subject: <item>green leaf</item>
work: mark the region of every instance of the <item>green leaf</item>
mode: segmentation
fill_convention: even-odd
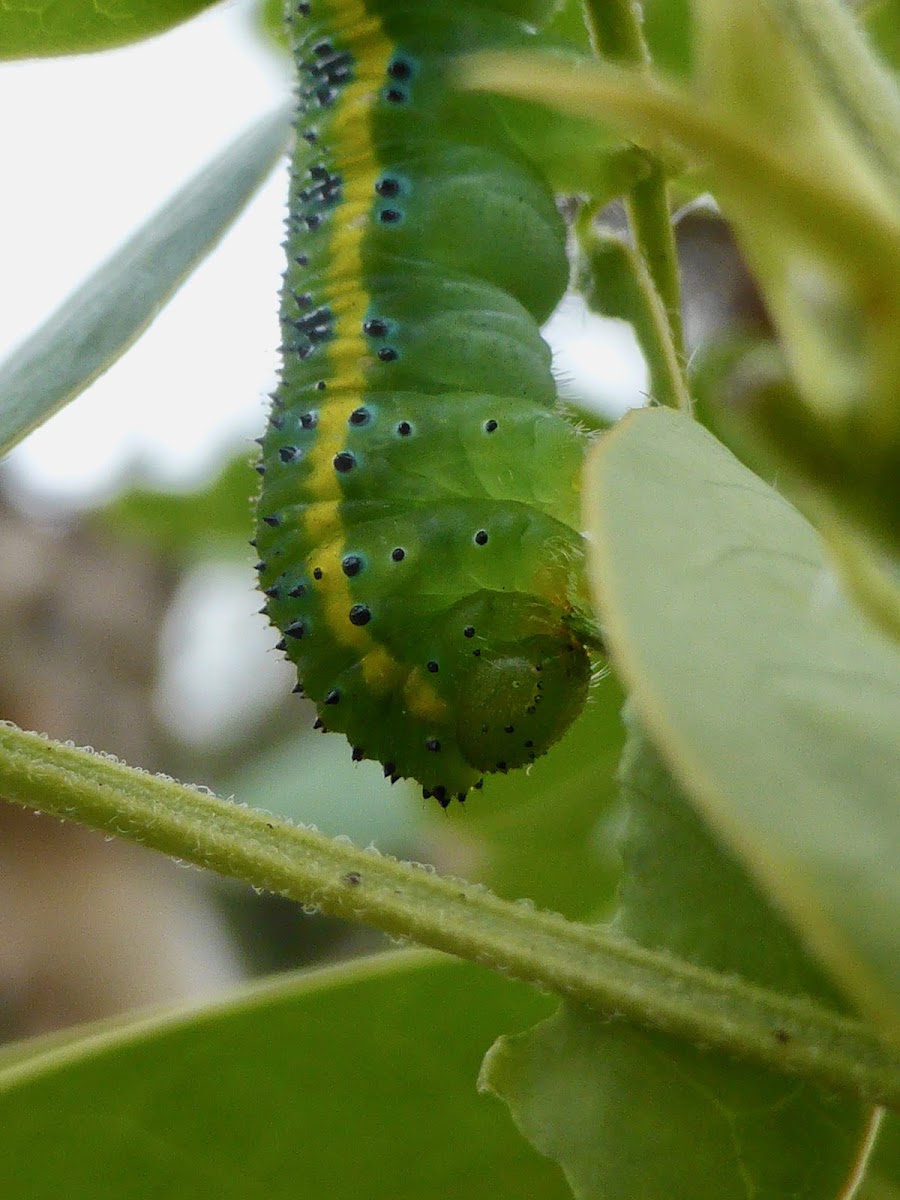
[[[189,182],[56,310],[0,367],[0,455],[4,453],[81,392],[127,350],[158,313],[193,269],[210,253],[287,147],[288,113],[280,109],[255,124]]]
[[[781,496],[741,465],[701,425],[663,409],[632,413],[600,441],[587,470],[585,520],[591,536],[591,573],[606,638],[643,721],[678,779],[724,841],[734,849],[846,994],[896,1034],[900,1007],[900,809],[897,804],[900,654],[839,595],[815,531]]]
[[[558,1169],[539,1157],[518,1137],[502,1107],[475,1092],[479,1058],[497,1026],[522,1024],[546,1010],[546,1001],[534,992],[480,969],[419,953],[384,956],[352,966],[281,979],[199,1013],[174,1014],[115,1028],[16,1063],[0,1075],[0,1117],[5,1135],[0,1180],[1,1194],[33,1200],[146,1200],[214,1196],[219,1200],[320,1200],[324,1197],[390,1198],[527,1196],[536,1200],[563,1200],[568,1193]]]
[[[493,105],[519,149],[544,175],[554,190],[560,193],[574,193],[590,197],[595,204],[602,205],[622,194],[634,182],[645,177],[651,168],[649,156],[641,149],[599,128],[596,122],[564,114],[545,106],[514,99],[498,97]]]
[[[234,797],[236,801],[306,825],[312,825],[330,837],[347,836],[357,845],[376,844],[382,851],[409,856],[415,849],[427,820],[419,788],[406,779],[391,787],[378,762],[352,762],[344,741],[336,737],[323,738],[310,729],[309,736],[295,733],[242,767],[240,771],[226,779],[217,790]]]
[[[861,18],[868,36],[875,49],[890,68],[896,73],[900,70],[900,3],[896,0],[870,0],[862,7]]]
[[[178,492],[133,488],[96,512],[93,520],[116,535],[134,539],[153,547],[157,553],[189,561],[214,557],[248,560],[248,539],[253,532],[252,498],[257,488],[258,478],[252,469],[259,456],[242,454],[228,462],[213,480],[204,487]]]
[[[184,21],[210,6],[213,0],[106,0],[101,4],[94,0],[6,0],[0,11],[0,59],[82,53],[107,49],[137,41],[162,32]]]
[[[487,1058],[481,1080],[508,1100],[518,1125],[538,1149],[561,1163],[576,1195],[584,1200],[632,1200],[637,1196],[678,1200],[823,1200],[844,1195],[844,1185],[867,1142],[873,1117],[861,1102],[832,1096],[789,1077],[746,1066],[659,1034],[650,1034],[575,1006],[563,1006],[561,1012],[526,1035],[501,1039]],[[665,948],[703,966],[731,972],[784,991],[831,996],[784,923],[761,898],[738,864],[719,851],[647,741],[635,730],[629,740],[621,776],[628,808],[619,930],[646,945]]]
[[[641,6],[644,35],[654,67],[663,74],[678,78],[689,76],[693,67],[693,29],[690,0],[642,0]]]
[[[815,75],[822,96],[826,97],[835,118],[843,122],[854,140],[857,151],[895,187],[900,181],[900,92],[896,79],[872,50],[871,40],[865,36],[859,18],[852,5],[840,0],[768,0],[772,11],[797,48],[807,59]],[[900,11],[895,0],[891,0],[895,29]]]
[[[853,1117],[848,1101],[818,1100],[808,1088],[680,1046],[662,1035],[645,1034],[625,1026],[606,1029],[587,1011],[567,1007],[531,1034],[502,1040],[490,1054],[483,1070],[483,1085],[507,1100],[522,1131],[541,1152],[558,1158],[578,1200],[659,1200],[820,1200],[847,1196],[843,1186],[861,1149],[868,1126]]]
[[[770,342],[739,338],[702,354],[693,373],[694,390],[703,419],[719,437],[763,477],[777,477],[784,490],[823,528],[855,527],[863,540],[880,547],[886,559],[900,557],[900,493],[895,484],[900,475],[900,440],[864,438],[854,411],[830,414],[813,411],[794,386],[779,348]]]

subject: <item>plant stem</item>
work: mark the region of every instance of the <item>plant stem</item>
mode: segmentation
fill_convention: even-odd
[[[668,195],[664,172],[661,166],[655,165],[647,176],[633,185],[626,200],[626,208],[637,247],[657,292],[668,322],[668,329],[674,353],[680,363],[684,363],[684,347],[681,311],[680,283],[674,233],[670,216]],[[680,390],[683,395],[688,395],[685,384]],[[690,414],[689,404],[686,411]]]
[[[603,233],[596,225],[596,211],[585,207],[576,221],[575,230],[580,245],[579,270],[581,289],[591,309],[603,315],[625,319],[632,324],[648,365],[652,394],[658,403],[691,412],[691,401],[682,366],[671,340],[667,315],[643,259],[632,245],[616,235]],[[631,287],[622,292],[619,265],[627,274]]]
[[[626,207],[636,246],[657,292],[668,322],[668,330],[674,353],[680,363],[684,358],[680,287],[675,240],[671,221],[665,173],[661,164],[656,163],[647,175],[632,186],[626,198]],[[584,0],[585,14],[595,50],[609,61],[631,67],[646,67],[650,61],[639,18],[637,6],[632,0]],[[688,395],[686,386],[678,390],[684,397]]]
[[[499,899],[478,885],[440,876],[277,819],[165,778],[136,771],[113,759],[0,725],[0,795],[24,806],[93,827],[312,906],[330,915],[366,922],[386,932],[492,967],[605,1012],[879,1103],[900,1105],[900,1056],[883,1046],[866,1026],[813,1005],[705,971],[616,937],[608,929],[570,923],[558,916]]]

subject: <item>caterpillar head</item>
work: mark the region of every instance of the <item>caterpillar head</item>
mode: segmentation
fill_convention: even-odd
[[[457,724],[457,737],[462,756],[479,772],[503,771],[528,764],[547,751],[562,735],[584,707],[591,676],[590,661],[583,645],[556,617],[556,630],[516,639],[507,646],[494,647],[471,661]]]

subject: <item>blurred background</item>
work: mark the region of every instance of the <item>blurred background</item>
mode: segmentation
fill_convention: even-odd
[[[353,764],[344,739],[312,733],[313,709],[290,693],[294,680],[258,610],[251,551],[254,439],[264,424],[266,397],[274,382],[285,172],[284,162],[221,243],[132,350],[83,395],[0,463],[0,718],[102,750],[354,841],[484,881],[507,898],[524,897],[575,918],[608,912],[617,878],[612,820],[615,766],[622,744],[618,685],[608,677],[563,745],[528,774],[492,779],[475,799],[444,814],[410,785],[387,786],[376,763]],[[247,126],[282,100],[290,84],[287,64],[259,32],[253,4],[225,4],[161,37],[113,53],[0,65],[0,112],[17,115],[0,128],[5,220],[0,227],[0,359],[189,177]],[[359,953],[383,945],[377,936],[54,821],[0,804],[0,1036],[20,1037],[150,1004],[197,1001],[249,975]],[[563,394],[577,397],[585,424],[595,426],[646,399],[647,375],[629,325],[596,317],[569,296],[545,330]],[[734,305],[755,304],[726,229],[709,209],[684,218],[685,268],[690,279],[715,279],[717,291],[687,314],[692,345]]]

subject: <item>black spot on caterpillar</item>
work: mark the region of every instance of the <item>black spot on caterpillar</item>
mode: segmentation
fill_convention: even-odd
[[[482,774],[527,764],[559,738],[585,702],[591,666],[580,630],[585,628],[576,488],[583,445],[557,410],[549,352],[538,331],[567,285],[565,231],[549,189],[507,136],[487,96],[455,92],[446,69],[456,55],[483,48],[527,46],[530,22],[540,22],[553,7],[549,0],[485,0],[480,4],[439,0],[311,0],[294,8],[291,29],[298,72],[298,135],[292,168],[282,320],[283,368],[263,446],[263,479],[257,540],[268,613],[320,714],[316,727],[345,733],[356,757],[378,758],[388,777],[414,776],[441,805],[479,785]]]

